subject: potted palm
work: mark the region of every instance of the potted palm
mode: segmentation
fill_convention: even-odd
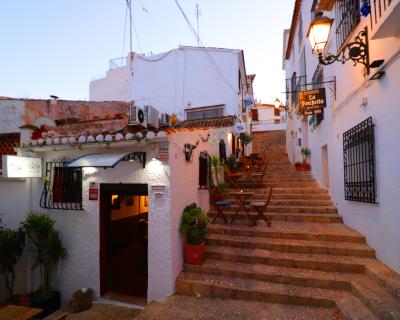
[[[207,217],[202,208],[198,207],[196,203],[193,203],[185,207],[182,214],[180,225],[180,233],[185,235],[184,255],[185,259],[185,263],[198,265],[202,263],[204,256],[204,239],[207,233]]]
[[[227,187],[224,181],[224,167],[221,165],[220,160],[217,156],[213,155],[212,157],[211,155],[211,169],[213,186],[209,188],[210,204],[212,206],[214,205],[216,201],[222,200],[226,197],[227,193]]]
[[[239,139],[241,143],[243,152],[243,156],[245,156],[245,146],[247,146],[252,140],[252,136],[244,132],[239,134]]]
[[[0,228],[0,273],[3,277],[8,297],[8,301],[11,301],[13,298],[13,293],[14,285],[16,277],[15,271],[15,267],[21,256],[25,245],[25,235],[24,231],[20,228],[16,230],[5,228]]]
[[[55,220],[48,215],[43,213],[31,212],[27,216],[21,225],[34,249],[32,269],[39,269],[40,277],[40,288],[29,295],[30,305],[44,310],[40,316],[47,316],[60,308],[60,293],[51,289],[51,276],[56,265],[62,260],[67,259],[67,251],[62,245],[58,231],[54,229]]]

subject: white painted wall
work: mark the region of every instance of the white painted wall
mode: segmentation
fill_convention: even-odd
[[[350,61],[345,64],[337,63],[324,67],[324,77],[336,75],[336,98],[327,85],[325,86],[327,95],[327,106],[324,110],[325,116],[321,124],[314,129],[308,127],[308,146],[311,150],[312,173],[322,185],[324,175],[322,147],[327,145],[329,159],[329,191],[346,223],[365,235],[369,244],[377,251],[377,257],[385,263],[400,272],[400,256],[398,252],[398,243],[400,243],[400,234],[397,229],[400,222],[398,211],[400,200],[397,196],[400,191],[400,173],[399,166],[400,148],[398,147],[397,120],[400,116],[400,110],[397,105],[400,98],[400,38],[390,37],[370,41],[370,60],[386,59],[386,75],[379,80],[371,80],[364,74],[362,66],[354,66]],[[379,204],[367,204],[344,200],[343,147],[343,133],[350,129],[372,115],[375,127],[376,165],[377,192]],[[285,68],[286,78],[290,78],[295,70],[299,75],[299,57],[304,44],[306,52],[307,82],[311,80],[318,62],[316,56],[312,55],[308,40],[304,36],[310,20],[311,0],[302,2],[303,33],[304,37],[300,48],[298,41],[298,29],[295,33],[294,44],[290,59],[285,60]],[[305,134],[300,118],[293,110],[288,118],[287,141],[287,151],[292,162],[298,159],[299,148],[296,144],[298,138]],[[364,18],[349,37],[354,38],[363,27],[368,26],[370,17]],[[336,49],[333,26],[328,51],[334,53]],[[367,104],[362,107],[362,101],[367,98]],[[334,10],[325,14],[334,16]],[[292,109],[290,97],[288,103]]]
[[[22,120],[22,116],[24,112],[25,108],[25,102],[20,100],[14,100],[10,99],[8,100],[0,100],[0,134],[5,133],[14,133],[20,131],[19,127],[23,124]]]
[[[134,100],[138,106],[151,105],[156,108],[159,112],[176,113],[180,119],[184,119],[184,109],[188,107],[202,107],[220,104],[225,104],[225,115],[239,114],[239,106],[241,106],[241,95],[238,95],[239,89],[239,70],[241,70],[242,84],[246,77],[241,50],[209,48],[206,52],[203,48],[181,46],[180,48],[164,53],[145,58],[135,54],[132,67],[133,77],[130,77],[130,67],[126,66],[119,69],[108,71],[106,78],[95,80],[90,83],[90,100],[98,101],[109,100],[122,100],[127,101]],[[244,86],[242,95],[245,95],[246,86]]]

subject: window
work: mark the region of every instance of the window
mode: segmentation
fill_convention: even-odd
[[[350,34],[355,27],[360,21],[360,10],[359,6],[360,0],[339,0],[341,1],[336,1],[335,8],[336,33],[336,40],[338,51],[342,47]]]
[[[46,177],[40,201],[41,208],[52,209],[75,210],[82,210],[82,168],[68,168],[64,166],[65,161],[46,162]]]
[[[296,81],[297,77],[296,76],[296,72],[294,72],[291,79],[291,88],[292,104],[292,108],[295,108],[297,105],[297,92]]]
[[[372,120],[372,116],[349,130],[343,134],[343,146],[344,168],[344,178],[345,198],[346,200],[369,203],[376,203],[375,168],[375,149],[374,126]]]
[[[199,108],[198,108],[191,110],[186,110],[186,118],[187,120],[206,119],[211,118],[222,117],[224,114],[224,105],[218,105],[218,106]]]

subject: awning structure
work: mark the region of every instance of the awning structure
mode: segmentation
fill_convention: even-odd
[[[86,155],[77,159],[73,160],[73,161],[66,165],[66,167],[74,168],[79,167],[93,167],[112,168],[116,166],[120,161],[131,161],[138,160],[142,165],[145,169],[146,157],[146,152],[131,152],[129,153],[99,153]]]

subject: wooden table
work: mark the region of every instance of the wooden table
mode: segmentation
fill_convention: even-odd
[[[0,308],[0,320],[26,320],[30,319],[44,310],[41,309],[14,305],[7,305],[5,306]]]
[[[234,197],[236,202],[238,206],[238,208],[236,212],[229,223],[230,224],[238,217],[240,212],[243,212],[246,220],[249,224],[252,224],[252,221],[250,219],[249,212],[245,205],[246,200],[251,197],[254,196],[254,192],[252,192],[240,190],[241,191],[230,192],[229,196],[230,195]]]

